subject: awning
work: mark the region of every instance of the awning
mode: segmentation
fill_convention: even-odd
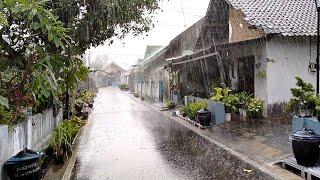
[[[211,46],[211,47],[201,51],[194,53],[194,54],[177,57],[168,59],[165,61],[168,61],[170,65],[176,65],[188,63],[196,61],[210,57],[217,56],[221,56],[223,53],[234,50],[236,48],[238,49],[245,46],[254,44],[255,43],[260,41],[262,39],[251,39],[253,40],[241,41],[242,42],[228,43],[222,44]]]

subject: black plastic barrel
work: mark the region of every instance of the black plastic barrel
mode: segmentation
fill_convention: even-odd
[[[202,109],[198,111],[197,112],[197,119],[200,124],[200,125],[205,126],[210,126],[211,124],[211,112],[206,109]]]
[[[40,180],[41,176],[40,172],[41,164],[41,155],[31,150],[25,150],[20,152],[5,162],[4,167],[5,169],[7,174],[11,180]]]
[[[304,130],[293,133],[290,137],[292,141],[292,147],[294,155],[298,164],[304,166],[308,167],[312,167],[319,163],[320,147],[319,149],[320,140],[320,136],[316,134],[311,130],[302,129]]]

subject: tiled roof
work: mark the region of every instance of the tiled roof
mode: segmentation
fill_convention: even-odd
[[[285,36],[315,36],[317,31],[317,15],[316,8],[314,0],[227,0],[235,9],[240,10],[246,15],[245,20],[250,24],[259,28],[263,29],[267,34],[280,33]]]

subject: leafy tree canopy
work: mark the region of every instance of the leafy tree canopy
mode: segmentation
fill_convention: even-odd
[[[112,43],[114,38],[122,38],[129,33],[136,35],[148,31],[152,25],[152,15],[158,8],[158,0],[2,0],[0,3],[0,33],[1,31],[0,43],[0,106],[14,109],[15,114],[13,120],[16,121],[20,107],[47,108],[48,104],[54,104],[61,101],[62,94],[70,89],[76,89],[78,82],[85,80],[88,76],[89,70],[79,58],[88,47],[100,45],[107,40]]]
[[[108,40],[111,44],[113,42],[112,38],[115,37],[122,38],[129,33],[136,35],[145,32],[149,31],[152,24],[152,15],[158,8],[158,0],[56,0],[47,5],[48,9],[52,9],[53,13],[58,16],[60,21],[64,23],[65,27],[70,29],[70,35],[76,48],[75,52],[82,54],[85,50],[91,46],[96,46]]]

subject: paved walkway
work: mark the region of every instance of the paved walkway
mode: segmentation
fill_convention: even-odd
[[[116,89],[112,88],[104,88],[99,91],[93,111],[89,118],[89,122],[87,126],[87,131],[80,145],[78,156],[78,162],[75,168],[75,179],[186,179],[274,179],[233,155],[210,141],[189,128],[161,113],[133,99]]]

